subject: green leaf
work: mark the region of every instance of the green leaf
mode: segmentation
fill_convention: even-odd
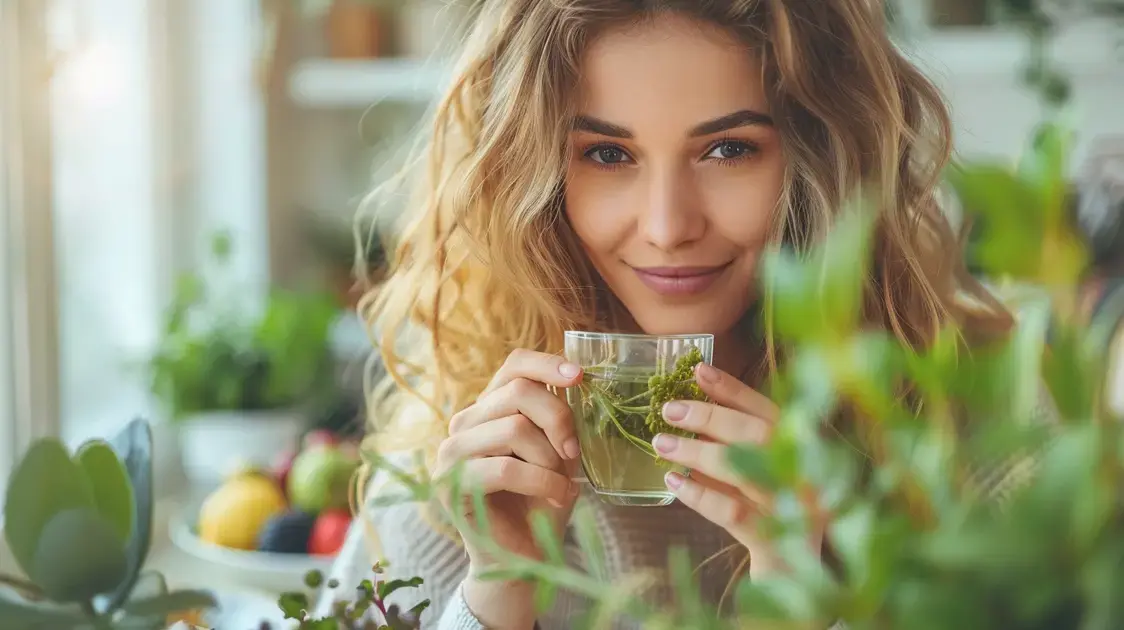
[[[869,210],[872,206],[870,200],[860,195],[848,203],[843,209],[823,244],[817,249],[815,263],[818,267],[816,284],[821,295],[823,326],[842,336],[851,333],[857,326],[861,312],[864,288],[868,277],[874,223],[877,215]]]
[[[98,595],[111,592],[127,577],[127,560],[124,544],[120,539],[114,526],[91,508],[65,510],[56,514],[47,524],[39,540],[30,575],[35,583],[53,600],[61,602],[87,601]]]
[[[549,517],[545,512],[537,510],[531,513],[531,527],[538,545],[545,555],[547,560],[556,565],[564,566],[566,562],[562,544]]]
[[[876,516],[873,506],[868,504],[862,504],[836,518],[830,527],[829,535],[833,547],[843,561],[850,581],[854,584],[860,585],[870,578],[871,567],[870,563],[872,538]]]
[[[46,604],[13,599],[4,591],[0,588],[0,619],[3,623],[4,630],[68,630],[85,626],[88,622],[84,614],[72,607],[64,607],[54,604]]]
[[[800,261],[794,254],[782,250],[769,252],[764,255],[761,262],[767,299],[770,304],[777,333],[783,338],[793,340],[806,339],[815,329],[815,319],[816,311],[813,307],[814,296],[809,275]]]
[[[583,554],[587,569],[592,576],[598,579],[608,579],[608,573],[605,554],[601,536],[598,531],[596,518],[590,505],[584,502],[579,502],[575,507],[571,519],[571,523],[576,541]]]
[[[728,462],[734,472],[747,482],[762,490],[768,491],[776,489],[779,485],[779,480],[774,471],[774,465],[766,448],[743,444],[732,444],[727,449]]]
[[[419,577],[414,577],[409,579],[396,579],[383,582],[379,582],[377,590],[378,596],[380,600],[385,600],[392,593],[402,588],[415,588],[421,586],[424,582],[423,578]]]
[[[97,510],[115,528],[124,544],[128,541],[133,532],[134,522],[135,500],[131,483],[125,467],[108,443],[101,441],[92,441],[86,443],[79,448],[74,458],[90,480]]]
[[[284,615],[285,619],[303,620],[303,619],[309,608],[309,601],[306,594],[298,592],[288,592],[280,595],[278,599],[278,605],[280,610]]]
[[[701,620],[704,616],[703,604],[700,598],[699,587],[694,578],[694,566],[691,561],[688,549],[677,545],[669,548],[669,569],[678,609],[689,619]]]
[[[165,616],[192,610],[205,609],[211,609],[217,607],[217,601],[211,592],[198,590],[181,590],[146,598],[129,601],[122,607],[126,614],[145,617],[158,615]]]
[[[537,614],[541,615],[546,613],[553,607],[557,593],[557,587],[546,581],[536,581],[534,595],[534,605]]]
[[[324,576],[322,572],[318,570],[311,570],[305,574],[304,579],[305,585],[312,589],[318,588],[323,584]]]
[[[94,495],[84,471],[73,461],[64,446],[55,439],[42,439],[31,446],[10,477],[4,509],[4,529],[5,537],[12,554],[23,571],[30,575],[33,568],[41,534],[49,521],[57,514],[65,510],[95,507]]]

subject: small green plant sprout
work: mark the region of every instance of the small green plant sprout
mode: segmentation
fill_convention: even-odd
[[[335,600],[333,611],[327,617],[315,618],[309,613],[310,605],[307,595],[301,592],[287,592],[279,597],[278,604],[286,619],[298,620],[300,630],[416,630],[421,628],[421,615],[430,605],[430,600],[424,600],[405,611],[387,601],[391,594],[403,588],[416,588],[424,583],[421,577],[405,579],[383,579],[387,564],[381,561],[371,567],[376,579],[365,579],[356,587],[352,598],[340,597]],[[311,589],[327,588],[336,589],[341,585],[335,580],[325,581],[322,572],[311,571],[305,575],[305,585]]]
[[[706,398],[694,379],[694,369],[704,358],[698,347],[692,347],[676,361],[672,370],[654,372],[633,368],[589,366],[585,368],[583,380],[579,386],[584,402],[595,408],[599,435],[611,424],[630,443],[655,458],[660,459],[651,444],[652,438],[660,432],[686,436],[687,432],[666,422],[662,415],[663,405],[674,400],[702,400]],[[621,383],[646,382],[646,387],[635,393],[630,390],[623,395]]]
[[[186,610],[212,608],[216,602],[209,593],[198,591],[169,591],[161,574],[141,571],[151,539],[152,499],[152,437],[147,423],[135,420],[112,443],[98,440],[83,443],[72,456],[58,439],[42,439],[33,444],[12,472],[4,506],[4,537],[19,567],[26,576],[0,575],[0,602],[0,616],[4,630],[158,630],[164,628],[169,615]]]

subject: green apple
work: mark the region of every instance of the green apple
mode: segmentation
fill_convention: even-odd
[[[291,504],[298,509],[315,514],[330,510],[348,509],[349,505],[348,495],[352,477],[359,464],[358,460],[335,446],[318,445],[300,453],[294,461],[288,477],[288,491]]]

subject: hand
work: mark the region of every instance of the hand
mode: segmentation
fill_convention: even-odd
[[[576,470],[578,443],[568,404],[547,389],[547,385],[563,388],[578,384],[582,370],[557,356],[519,349],[511,354],[475,403],[451,417],[449,436],[438,447],[435,474],[442,475],[463,461],[464,485],[474,484],[483,490],[492,539],[506,549],[528,557],[542,558],[528,521],[531,511],[540,509],[549,513],[560,535],[568,521],[578,492],[578,485],[570,479]],[[446,507],[465,516],[469,525],[476,522],[471,494],[459,497],[445,497]],[[466,540],[474,575],[489,563],[482,552]]]
[[[690,478],[670,472],[664,480],[680,501],[714,523],[722,527],[750,551],[750,576],[757,576],[777,571],[780,567],[766,544],[757,537],[754,517],[770,509],[771,497],[741,480],[726,463],[728,445],[736,443],[766,444],[779,415],[779,410],[773,402],[735,378],[709,365],[701,364],[696,368],[696,381],[712,402],[674,401],[665,406],[663,413],[669,423],[698,435],[700,439],[690,439],[667,434],[656,435],[652,446],[667,460],[691,469]],[[818,546],[823,534],[817,534],[811,543]]]

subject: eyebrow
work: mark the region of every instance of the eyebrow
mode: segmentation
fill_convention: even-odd
[[[736,128],[748,126],[761,126],[774,127],[775,123],[771,117],[766,114],[752,110],[741,110],[699,124],[690,130],[689,135],[693,137],[707,136]],[[573,120],[572,129],[576,131],[584,131],[622,139],[630,139],[634,137],[632,132],[625,127],[586,115],[578,115]]]

